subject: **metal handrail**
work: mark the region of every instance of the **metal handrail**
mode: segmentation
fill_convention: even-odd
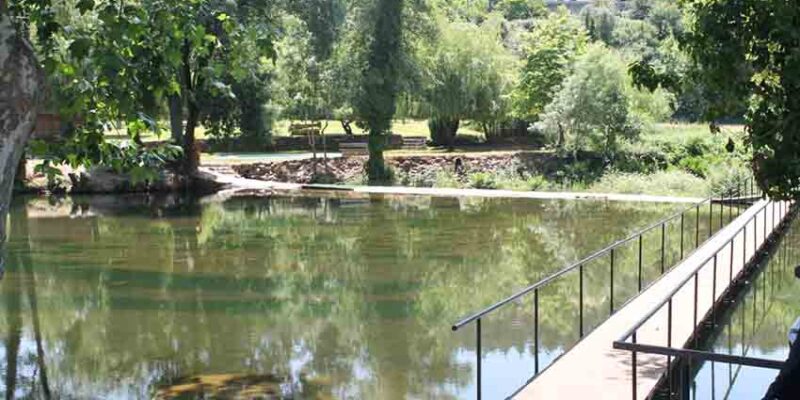
[[[676,294],[680,291],[694,278],[695,284],[695,305],[694,309],[695,317],[693,329],[697,328],[698,324],[697,317],[697,282],[700,271],[708,265],[713,259],[714,277],[716,281],[717,262],[718,256],[726,247],[731,247],[731,252],[729,284],[733,283],[733,255],[734,243],[739,233],[744,232],[742,243],[743,251],[742,255],[743,265],[740,274],[746,273],[747,257],[747,226],[754,220],[753,230],[757,229],[759,215],[763,212],[763,238],[762,247],[770,241],[767,232],[767,207],[772,206],[772,233],[788,224],[786,217],[794,212],[794,202],[778,202],[770,201],[763,204],[759,209],[755,211],[743,225],[737,229],[730,239],[721,244],[678,284],[656,305],[613,343],[613,348],[631,351],[632,383],[632,398],[637,399],[637,352],[666,355],[668,359],[667,369],[671,387],[671,358],[684,356],[690,359],[705,359],[711,361],[718,361],[765,368],[780,369],[783,363],[779,361],[719,354],[687,349],[677,349],[672,347],[672,301]],[[636,336],[639,329],[655,315],[667,305],[667,347],[637,343]],[[751,257],[758,255],[757,232],[753,232],[753,252]],[[711,318],[714,318],[715,307],[718,300],[713,291],[714,303],[711,307]],[[776,221],[776,215],[780,215],[780,219]],[[716,288],[716,282],[713,287],[715,292]],[[629,338],[634,340],[628,343]]]
[[[525,287],[508,297],[485,308],[480,311],[462,319],[451,326],[451,330],[455,331],[475,321],[476,329],[477,387],[477,398],[480,400],[482,396],[482,372],[481,319],[496,310],[520,298],[533,292],[535,305],[534,324],[535,348],[534,354],[535,366],[535,376],[539,374],[539,307],[539,290],[560,277],[572,271],[579,270],[581,290],[580,305],[579,340],[584,337],[583,298],[582,294],[584,265],[604,255],[609,254],[611,259],[610,300],[610,314],[615,313],[614,302],[614,249],[638,239],[639,243],[639,292],[643,291],[642,282],[642,241],[645,234],[661,226],[661,274],[665,273],[665,241],[667,224],[680,217],[681,227],[680,258],[684,259],[684,222],[686,214],[694,209],[696,213],[695,234],[695,248],[699,247],[699,223],[700,207],[706,204],[710,205],[709,220],[709,239],[713,232],[713,208],[715,196],[704,200],[649,225],[624,239],[617,241],[562,269],[553,273],[532,285]],[[752,197],[760,194],[752,177],[749,182],[745,181],[743,187],[740,183],[735,190],[729,191],[728,196],[722,195],[717,199],[720,201],[740,199],[748,194]],[[721,218],[723,209],[721,204],[720,212]],[[719,224],[723,224],[722,217]]]
[[[658,221],[640,230],[624,239],[619,240],[560,270],[555,272],[535,283],[518,291],[514,294],[478,312],[467,317],[452,325],[452,330],[455,331],[466,325],[519,298],[527,294],[548,284],[561,276],[578,268],[583,264],[587,264],[603,255],[608,254],[611,250],[635,240],[649,232],[699,207],[713,201],[713,198],[707,198]]]
[[[636,344],[628,342],[615,342],[614,348],[624,350],[635,351],[645,353],[662,355],[676,357],[683,357],[694,360],[720,362],[745,366],[773,369],[780,369],[784,366],[784,361],[769,359],[739,356],[705,351],[641,344]]]
[[[581,265],[586,264],[608,253],[613,249],[628,243],[671,221],[680,217],[690,211],[715,200],[715,197],[710,197],[683,209],[648,226],[640,230],[624,239],[619,240],[560,270],[555,272],[535,283],[518,291],[514,294],[463,319],[452,325],[451,329],[455,331],[466,325],[519,298],[533,291],[546,285],[559,277],[580,267]],[[719,197],[720,201],[725,198]]]
[[[636,324],[623,334],[618,340],[620,342],[625,340],[629,337],[636,331],[663,307],[668,304],[671,300],[690,280],[694,279],[696,274],[708,264],[711,260],[716,259],[718,254],[726,247],[730,246],[737,235],[744,230],[751,221],[756,220],[761,211],[766,211],[767,206],[771,204],[774,206],[778,203],[768,203],[763,204],[748,220],[748,221],[733,234],[733,238],[727,241],[712,251],[713,254],[709,256],[699,263],[697,267],[679,284],[643,317],[638,320]]]

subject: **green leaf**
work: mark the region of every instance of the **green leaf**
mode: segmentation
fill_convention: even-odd
[[[77,59],[82,59],[86,57],[88,53],[92,43],[90,39],[86,38],[77,38],[70,44],[69,49],[70,53]]]
[[[82,15],[94,8],[94,0],[81,0],[77,3],[76,7]]]

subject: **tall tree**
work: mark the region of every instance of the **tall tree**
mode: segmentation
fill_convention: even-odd
[[[729,115],[741,99],[748,99],[749,103],[745,117],[749,141],[752,147],[754,169],[761,186],[769,196],[800,197],[800,133],[800,73],[800,43],[797,39],[800,32],[797,22],[800,17],[800,10],[795,2],[782,0],[744,0],[733,2],[722,0],[685,0],[683,4],[689,16],[686,36],[684,42],[696,62],[701,65],[705,83],[717,94],[715,116]]]
[[[363,71],[360,92],[355,102],[355,113],[366,125],[369,136],[369,159],[367,165],[368,178],[371,184],[386,182],[390,177],[384,161],[383,153],[396,109],[404,56],[404,45],[403,22],[404,0],[376,0],[364,16],[371,26],[367,32],[370,36],[366,59],[366,66]]]
[[[516,73],[516,60],[502,44],[502,24],[490,20],[479,26],[468,22],[452,22],[440,17],[438,37],[422,45],[419,56],[422,65],[420,82],[422,103],[422,116],[428,117],[432,141],[438,145],[447,145],[451,150],[461,121],[467,119],[484,122],[505,110],[505,104]]]
[[[174,138],[178,139],[176,119],[186,120],[181,140],[184,153],[183,171],[188,176],[193,176],[199,164],[199,152],[196,144],[195,131],[203,117],[204,99],[220,95],[234,97],[232,86],[237,82],[250,79],[260,83],[258,63],[263,57],[273,55],[270,26],[271,16],[271,3],[251,0],[232,2],[217,0],[188,1],[168,1],[152,1],[143,3],[140,18],[146,21],[147,30],[141,32],[139,51],[143,61],[161,68],[156,68],[156,75],[152,69],[143,71],[153,78],[142,76],[142,81],[148,83],[153,79],[157,79],[156,86],[169,88],[170,107]],[[176,105],[176,97],[180,100],[182,107]]]
[[[529,36],[525,50],[525,64],[522,69],[520,82],[513,95],[513,108],[515,115],[519,118],[530,121],[535,121],[543,111],[545,107],[552,99],[558,87],[569,73],[575,58],[583,52],[588,41],[587,33],[577,21],[570,17],[568,10],[564,7],[560,7],[556,12],[552,13],[546,18],[538,22]]]

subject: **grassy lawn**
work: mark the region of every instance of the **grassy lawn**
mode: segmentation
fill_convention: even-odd
[[[401,119],[393,121],[392,131],[396,134],[412,137],[429,137],[429,133],[427,120]],[[288,120],[282,120],[275,123],[273,134],[276,136],[289,136],[289,125],[293,122]],[[326,134],[343,134],[345,133],[339,121],[333,120],[326,121],[328,125],[325,131]],[[482,132],[463,125],[458,134],[482,136]],[[353,125],[353,129],[355,134],[361,133],[361,129]]]
[[[395,120],[392,129],[395,134],[412,137],[429,137],[429,132],[426,120],[418,120],[406,119],[404,120]],[[289,127],[292,121],[286,120],[280,120],[275,123],[273,129],[273,135],[277,137],[285,136],[289,136]],[[149,141],[166,140],[170,137],[168,121],[163,121],[159,124],[162,128],[162,133],[160,137],[150,134],[143,136],[143,141]],[[107,138],[113,140],[120,140],[128,138],[125,128],[109,129],[106,134]],[[326,134],[343,134],[345,133],[339,121],[333,120],[328,120],[328,125],[325,131]],[[459,134],[464,135],[483,136],[482,132],[476,130],[469,126],[462,124]],[[206,136],[206,129],[202,126],[198,126],[196,130],[196,139],[204,139]],[[361,130],[353,125],[354,133],[360,134]]]
[[[709,125],[700,123],[660,123],[653,126],[652,132],[646,133],[641,137],[645,140],[649,140],[666,142],[675,141],[684,141],[699,137],[702,137],[710,135]],[[726,135],[732,134],[737,135],[744,135],[744,125],[739,125],[731,124],[729,125],[720,125],[721,134]]]
[[[641,138],[643,143],[666,142],[684,143],[710,136],[708,124],[672,123],[663,123],[654,125],[651,131],[643,134]],[[522,151],[532,151],[529,147],[508,145],[475,145],[464,147],[457,147],[454,151],[450,152],[442,148],[430,148],[419,150],[391,150],[386,152],[386,157],[420,156],[451,155],[498,155]],[[427,120],[395,120],[392,130],[396,133],[404,136],[429,137]],[[283,120],[275,123],[274,136],[288,136],[290,121]],[[143,141],[169,140],[169,127],[167,121],[162,121],[163,129],[161,137],[150,135],[144,137]],[[724,125],[720,127],[723,135],[732,134],[743,135],[743,125]],[[326,134],[343,134],[342,124],[337,121],[328,121],[328,126],[325,131]],[[114,140],[128,139],[124,128],[107,131],[107,138]],[[208,156],[202,161],[215,163],[244,162],[247,160],[231,160],[228,155],[221,159]],[[482,133],[462,124],[459,135],[467,135],[482,136]],[[196,133],[198,139],[206,138],[206,128],[198,126]],[[293,152],[285,152],[287,156],[291,157]],[[549,150],[534,150],[544,152]],[[353,127],[359,132],[358,128]]]

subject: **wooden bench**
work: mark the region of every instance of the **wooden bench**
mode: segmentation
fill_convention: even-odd
[[[290,124],[288,128],[289,132],[291,136],[307,136],[311,135],[316,136],[320,134],[321,129],[321,125],[320,121],[315,123],[311,123],[305,124],[300,123],[296,124]]]
[[[427,138],[419,136],[421,137],[403,137],[403,149],[409,149],[418,150],[427,148]]]
[[[359,142],[345,142],[339,144],[339,150],[343,158],[344,157],[359,156],[368,155],[368,144]]]

